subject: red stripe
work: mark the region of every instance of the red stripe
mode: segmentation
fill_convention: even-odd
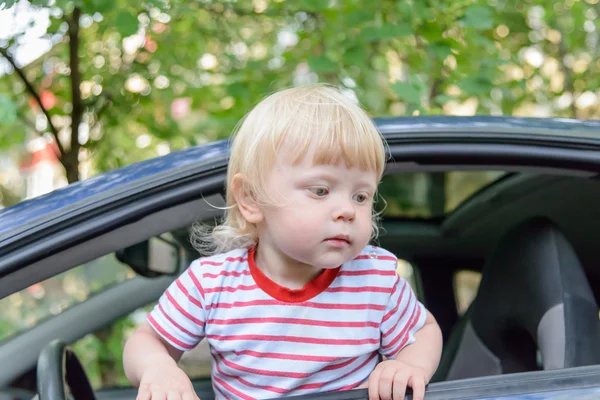
[[[360,328],[369,327],[376,328],[380,327],[379,323],[371,321],[360,322],[346,321],[330,321],[314,320],[295,318],[288,318],[267,317],[263,318],[250,318],[228,319],[208,319],[207,324],[223,325],[246,324],[257,323],[261,324],[270,323],[295,324],[314,326],[339,327],[355,327]]]
[[[251,274],[249,270],[245,270],[240,272],[234,271],[222,271],[216,274],[210,273],[203,273],[202,277],[207,278],[217,278],[221,276],[231,276],[235,277],[246,276],[250,276]]]
[[[148,315],[147,318],[151,325],[159,332],[171,342],[176,344],[183,348],[187,349],[191,349],[195,347],[195,345],[191,345],[183,342],[177,339],[171,335],[159,325],[157,321],[151,316],[153,315]]]
[[[227,341],[244,340],[282,342],[320,344],[325,345],[353,345],[374,344],[378,344],[381,340],[378,338],[356,339],[337,339],[315,338],[291,336],[269,335],[206,335],[207,338],[211,339]]]
[[[391,276],[396,275],[396,272],[392,270],[384,270],[370,269],[370,270],[348,271],[340,271],[338,275],[341,276],[359,276],[372,275],[387,276]]]
[[[223,392],[223,390],[216,385],[215,385],[213,386],[215,390],[219,392],[224,398],[226,398],[229,396]]]
[[[261,352],[254,351],[250,350],[244,350],[242,351],[232,351],[236,355],[245,355],[254,357],[259,358],[267,358],[289,360],[301,361],[324,362],[328,362],[337,361],[342,359],[345,357],[335,357],[313,356],[302,355],[281,353]]]
[[[201,336],[194,334],[190,332],[186,329],[173,320],[164,310],[161,304],[159,302],[158,307],[159,309],[163,315],[169,322],[180,330],[184,333],[194,338],[199,339],[203,338],[203,336]]]
[[[421,310],[420,306],[418,309],[417,315],[408,331],[400,345],[396,351],[397,352],[404,347],[406,343],[409,339],[410,337],[410,333],[414,328],[418,322],[420,318]]]
[[[369,255],[358,255],[354,260],[374,259],[388,261],[393,261],[397,263],[398,259],[396,257],[392,256],[382,256],[378,255],[374,257],[373,257]]]
[[[388,349],[393,347],[401,337],[403,337],[409,327],[413,322],[416,314],[418,310],[418,307],[414,307],[411,316],[408,322],[394,339],[384,346],[382,346],[382,349]]]
[[[397,318],[396,322],[393,327],[392,327],[386,332],[383,335],[384,338],[388,336],[393,332],[395,331],[399,324],[402,319],[403,319],[409,308],[413,297],[412,292],[407,301],[406,307],[405,308],[399,317]],[[399,300],[398,304],[398,306],[400,302]]]
[[[201,320],[196,318],[191,315],[181,307],[169,292],[168,289],[165,293],[165,294],[169,300],[179,312],[191,321],[197,324],[203,326],[205,322]]]
[[[381,311],[385,310],[386,306],[373,304],[338,304],[316,303],[311,302],[287,303],[275,300],[253,300],[255,301],[226,303],[221,303],[205,305],[206,310],[217,308],[249,307],[250,306],[300,306],[309,308],[326,309],[351,310],[360,310],[369,309]]]
[[[339,377],[335,377],[335,381],[340,381],[345,378],[357,372],[371,361],[378,353],[374,352],[367,360],[351,371]],[[326,385],[332,383],[332,379],[331,381],[317,383],[307,384],[296,387],[289,391],[299,390],[312,389],[317,389],[321,388]]]
[[[205,296],[203,288],[201,284],[198,280],[194,273],[192,271],[190,267],[188,270],[188,273],[191,279],[198,290],[201,296],[202,300],[206,299],[205,298]]]
[[[344,391],[354,389],[356,388],[366,380],[367,380],[370,374],[366,376],[368,377],[363,378],[360,380],[351,384],[338,389],[332,390],[335,391]]]
[[[329,288],[325,291],[334,293],[341,292],[358,293],[367,292],[384,293],[388,293],[392,290],[390,288],[382,287],[371,286],[353,287],[341,286],[339,287]]]
[[[218,373],[225,377],[237,380],[237,381],[246,386],[260,389],[277,393],[282,394],[289,392],[289,390],[273,386],[263,386],[255,384],[235,375],[228,374],[221,370],[220,366],[218,361],[213,357],[215,360],[215,366]],[[227,398],[231,396],[225,396]]]
[[[399,300],[396,303],[395,307],[391,310],[385,314],[382,320],[382,324],[388,320],[390,318],[398,311],[401,300],[403,297],[404,292],[407,286],[407,282],[405,281],[404,281],[402,289],[399,296]],[[394,295],[398,288],[399,278],[398,278],[394,286],[394,289],[391,295],[390,294],[390,299],[394,297]]]
[[[290,378],[308,378],[314,376],[318,372],[336,370],[346,366],[357,360],[357,358],[352,358],[340,363],[328,365],[315,372],[307,373],[292,372],[267,370],[251,368],[244,366],[226,359],[225,357],[219,356],[219,358],[226,366],[239,371],[260,375]]]
[[[228,257],[223,261],[213,261],[207,260],[201,261],[199,262],[200,266],[208,265],[213,266],[220,266],[226,263],[227,262],[247,262],[248,259],[243,257]]]
[[[191,303],[202,309],[203,307],[202,303],[198,300],[189,294],[187,288],[183,285],[179,279],[177,280],[176,281],[176,285],[179,289],[188,299]]]
[[[222,387],[226,389],[231,393],[235,394],[241,398],[247,400],[255,400],[255,399],[244,394],[240,392],[223,381],[216,376],[213,376],[213,380],[220,384]],[[225,397],[229,397],[231,396],[227,396]]]
[[[206,288],[205,291],[207,293],[212,293],[229,292],[231,293],[239,291],[247,291],[254,290],[260,288],[256,285],[238,285],[240,286],[232,287],[224,286],[220,287],[210,288]]]

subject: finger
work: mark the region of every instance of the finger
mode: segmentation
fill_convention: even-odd
[[[182,396],[180,392],[172,390],[168,392],[166,398],[168,400],[182,400]]]
[[[376,368],[371,374],[368,381],[368,388],[369,400],[379,400],[379,380],[382,369],[380,368]]]
[[[407,384],[409,378],[407,377],[405,372],[401,371],[397,371],[393,379],[393,400],[404,400],[405,393]]]
[[[399,374],[395,368],[386,368],[381,374],[379,381],[379,397],[383,400],[392,400],[392,390],[395,380],[395,376]]]
[[[425,384],[425,380],[423,377],[419,376],[413,376],[410,380],[409,384],[412,389],[413,395],[413,400],[424,400]]]
[[[155,391],[154,390],[151,394],[151,400],[167,400],[167,393],[163,391],[159,390]]]
[[[182,400],[199,400],[199,397],[194,393],[190,391],[191,392],[184,392],[182,396]]]
[[[141,390],[139,390],[136,400],[150,400],[151,398],[151,394],[149,390],[143,389]]]

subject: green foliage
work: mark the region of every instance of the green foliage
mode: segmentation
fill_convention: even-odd
[[[0,94],[0,124],[5,125],[9,125],[15,123],[17,120],[17,105],[13,102],[11,98],[4,94]]]
[[[446,113],[465,100],[476,99],[476,113],[523,114],[529,105],[543,106],[556,116],[587,118],[595,116],[597,107],[557,106],[557,99],[566,93],[575,97],[599,86],[597,37],[589,28],[597,12],[591,2],[570,2],[454,0],[403,1],[381,0],[377,2],[345,1],[331,4],[317,0],[292,2],[251,0],[199,2],[129,1],[121,0],[58,1],[32,0],[32,6],[52,9],[48,34],[60,39],[49,52],[23,69],[38,91],[46,90],[55,96],[55,104],[48,109],[50,116],[69,117],[72,109],[69,45],[64,22],[77,6],[81,11],[79,54],[84,125],[94,126],[89,136],[80,142],[96,173],[156,156],[167,149],[172,150],[228,136],[238,120],[258,101],[273,90],[316,80],[351,87],[372,116],[402,115],[416,110],[428,114]],[[2,132],[15,132],[15,125],[22,125],[21,132],[36,133],[32,123],[38,113],[26,99],[31,96],[15,73],[0,78],[0,85],[7,88],[0,100],[0,148],[6,148],[24,140],[24,134],[8,137]],[[536,47],[553,68],[537,68],[525,55]],[[17,49],[21,32],[7,42],[11,55]]]

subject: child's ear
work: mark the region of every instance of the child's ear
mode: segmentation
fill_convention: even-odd
[[[243,217],[248,223],[257,224],[263,220],[263,215],[261,207],[257,203],[254,194],[250,191],[245,183],[244,178],[241,174],[236,174],[233,178],[232,185],[232,189],[236,202]]]

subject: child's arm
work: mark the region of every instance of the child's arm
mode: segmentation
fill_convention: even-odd
[[[124,349],[123,360],[126,376],[134,386],[139,387],[138,399],[145,399],[165,398],[188,399],[192,400],[198,398],[188,377],[176,364],[183,352],[166,343],[146,321],[127,341]]]
[[[442,348],[442,336],[441,331],[433,315],[427,310],[425,324],[414,334],[415,342],[402,349],[394,359],[381,362],[371,374],[367,384],[360,387],[369,387],[369,400],[400,400],[404,398],[406,387],[411,387],[413,391],[413,400],[423,400],[425,387],[437,369],[440,360]]]
[[[394,361],[400,361],[421,368],[425,373],[426,382],[427,384],[437,369],[440,360],[442,349],[442,333],[435,319],[431,313],[427,310],[427,317],[424,326],[414,334],[416,341],[402,350],[400,352]]]

